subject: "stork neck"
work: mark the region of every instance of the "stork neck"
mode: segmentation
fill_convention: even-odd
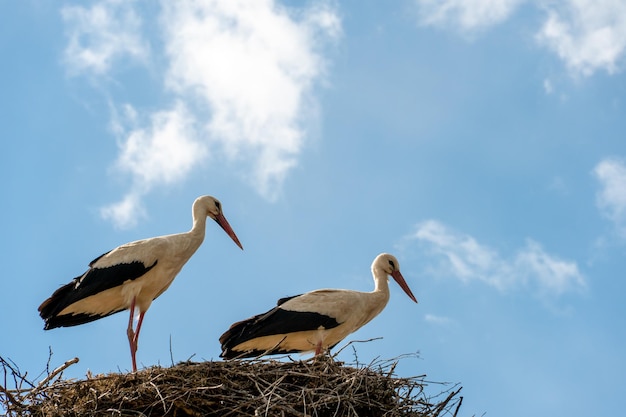
[[[198,239],[202,242],[204,238],[206,229],[206,222],[207,216],[197,213],[194,210],[193,215],[193,222],[191,230],[189,231],[189,235],[193,236]]]
[[[371,312],[370,320],[382,311],[388,302],[390,297],[390,294],[387,274],[380,270],[372,269],[373,277],[374,275],[375,286],[374,291],[370,293],[372,302],[370,304]]]
[[[375,287],[374,292],[380,292],[384,293],[389,294],[388,277],[386,273],[381,270],[377,269],[372,269],[372,271],[375,283]]]

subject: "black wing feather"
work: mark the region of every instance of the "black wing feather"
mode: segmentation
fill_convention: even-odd
[[[303,294],[299,294],[299,295],[285,297],[278,300],[276,305],[279,306],[292,299],[298,297],[302,295]]]
[[[270,354],[280,354],[293,353],[298,351],[286,351],[279,348],[270,352],[257,352],[253,351],[245,352],[231,351],[234,347],[240,344],[259,337],[291,333],[302,331],[316,330],[320,328],[329,329],[340,325],[335,318],[323,314],[312,312],[303,312],[287,310],[279,306],[295,296],[283,298],[278,301],[278,306],[264,313],[233,324],[219,339],[222,346],[222,352],[220,356],[224,358],[247,357],[253,357],[263,353]]]
[[[51,297],[44,301],[39,308],[40,315],[45,322],[45,330],[60,327],[74,326],[95,320],[124,310],[113,311],[106,315],[76,314],[57,316],[61,311],[70,305],[85,298],[118,286],[129,280],[137,279],[152,269],[157,263],[147,266],[139,261],[114,265],[104,268],[91,268],[81,276],[75,278],[69,283],[56,290]],[[92,265],[105,254],[91,262]]]
[[[90,262],[88,265],[90,268],[99,260],[110,253],[112,251],[109,251],[99,256]]]

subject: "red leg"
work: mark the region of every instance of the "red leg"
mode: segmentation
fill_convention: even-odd
[[[136,342],[136,334],[133,330],[133,324],[135,305],[135,298],[133,298],[131,302],[129,322],[127,330],[127,335],[128,337],[131,354],[133,372],[136,372],[137,368],[136,367],[136,361],[135,354],[137,349]]]
[[[321,353],[322,349],[322,340],[319,340],[316,346],[315,356],[317,356]]]
[[[145,312],[141,312],[139,316],[138,322],[134,337],[134,341],[133,342],[135,347],[135,351],[137,350],[138,344],[138,340],[140,331],[142,324],[144,318]]]

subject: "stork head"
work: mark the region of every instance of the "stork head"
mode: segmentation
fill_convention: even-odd
[[[222,211],[222,206],[219,200],[211,196],[201,196],[194,201],[193,210],[194,217],[204,216],[209,217],[216,221],[218,224],[242,250],[243,248],[238,238],[226,219]]]
[[[412,300],[417,303],[417,300],[408,286],[400,271],[398,260],[392,254],[382,253],[376,257],[372,264],[372,271],[376,276],[376,271],[383,271],[387,276],[391,276]]]

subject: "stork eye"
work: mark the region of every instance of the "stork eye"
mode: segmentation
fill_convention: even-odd
[[[389,264],[392,268],[393,269],[395,270],[396,269],[395,264],[392,260],[389,260]]]
[[[221,212],[221,203],[217,201],[215,202],[216,208],[219,209],[217,210]]]

